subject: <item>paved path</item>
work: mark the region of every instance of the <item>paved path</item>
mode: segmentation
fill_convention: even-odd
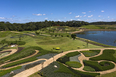
[[[47,60],[43,63],[29,69],[17,74],[14,76],[12,77],[27,77],[42,69],[43,66],[43,68],[47,66],[51,63],[53,62],[53,59],[55,61],[62,56],[63,56],[68,53],[78,51],[90,50],[94,49],[92,50],[101,50],[99,54],[91,57],[95,57],[98,56],[102,54],[104,49],[112,49],[116,50],[116,48],[94,48],[96,49],[93,48],[91,49],[83,49],[73,50],[61,53],[55,56],[54,55],[54,59],[52,58],[51,58]],[[111,69],[112,70],[102,71],[101,71],[97,73],[103,74],[112,72],[116,71],[116,64],[115,63],[111,61],[111,62],[115,64],[115,68]],[[85,57],[81,52],[81,55],[79,59],[81,63],[82,64],[83,64],[83,60],[89,60],[90,57],[86,58],[88,57]],[[77,69],[76,67],[76,71],[77,70],[83,71],[85,70],[82,70],[84,66],[81,67]],[[87,71],[85,71],[85,72],[89,72]],[[93,73],[95,72],[90,72]],[[75,69],[74,67],[73,69]]]
[[[25,59],[35,56],[39,51],[38,50],[34,50],[37,52],[33,54],[24,58],[17,60],[5,63],[1,65],[0,66],[1,67],[7,64],[19,61]],[[11,67],[9,67],[5,69],[0,69],[0,70],[4,70],[12,68],[19,66],[25,65],[33,62],[28,62],[30,63],[26,63],[18,65]],[[44,60],[45,60],[45,59],[44,58]]]
[[[0,57],[0,59],[4,57],[8,56],[15,53],[17,50],[18,49],[11,49],[3,51],[0,52],[11,51],[10,53],[2,57]]]

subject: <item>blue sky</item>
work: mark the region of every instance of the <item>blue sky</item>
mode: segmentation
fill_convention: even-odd
[[[75,20],[91,22],[100,21],[116,21],[116,0],[0,0],[0,21],[8,21],[12,23],[19,23],[34,22],[47,20],[54,21],[66,21]]]

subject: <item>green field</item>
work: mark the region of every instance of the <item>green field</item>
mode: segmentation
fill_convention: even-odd
[[[61,27],[56,27],[56,26],[54,27],[43,28],[39,30],[36,31],[40,34],[31,34],[36,32],[34,31],[23,31],[19,32],[15,31],[6,31],[0,32],[0,48],[1,48],[6,45],[8,45],[4,48],[2,50],[12,49],[16,49],[17,47],[8,47],[10,42],[12,42],[14,44],[16,41],[25,42],[23,45],[21,43],[18,47],[25,47],[24,48],[24,49],[9,56],[0,59],[0,64],[3,64],[7,62],[5,61],[11,62],[13,63],[10,63],[1,67],[0,68],[6,68],[29,62],[36,60],[37,60],[37,57],[47,54],[52,53],[61,53],[62,51],[64,52],[72,50],[84,49],[95,48],[105,48],[100,46],[94,45],[89,43],[87,47],[87,43],[78,39],[73,40],[70,35],[70,32],[77,31],[79,31],[80,30],[76,27],[69,27],[65,26]],[[40,76],[37,72],[31,76],[29,77],[41,77],[45,76],[52,77],[50,76],[57,77],[65,77],[63,76],[72,77],[93,77],[99,75],[99,73],[93,73],[78,71],[71,68],[71,67],[75,68],[79,68],[82,66],[79,62],[75,61],[70,61],[69,57],[73,57],[80,54],[81,53],[77,51],[75,52],[71,52],[60,58],[49,66],[44,69],[43,69],[39,72],[44,76]],[[96,61],[103,60],[107,60],[114,61],[115,63],[116,53],[114,50],[104,50],[104,53],[101,55],[97,57],[90,58],[90,60],[94,60]],[[103,67],[98,64],[98,62],[89,61],[85,61],[85,65],[84,70],[89,71],[96,71],[96,69],[97,67],[100,71],[107,70],[107,68]],[[92,50],[88,51],[81,51],[86,57],[90,57],[99,54],[100,50]],[[17,67],[7,70],[3,70],[5,71],[0,70],[0,77],[12,71],[13,70],[21,68],[22,67]],[[35,56],[25,59],[19,61],[13,62],[12,61],[18,60],[22,58],[24,58],[31,55],[35,53],[35,50],[39,50],[39,51]],[[81,26],[88,29],[90,28],[93,29],[101,29],[101,27],[93,25],[89,25],[87,26]],[[109,65],[108,69],[112,69],[113,68],[113,64],[111,63],[109,63],[110,67]],[[107,64],[107,62],[100,62],[101,65]],[[59,68],[54,68],[53,66],[55,63],[58,67]],[[67,65],[69,67],[64,66],[63,63]],[[110,55],[110,57],[105,57],[108,55]],[[50,69],[51,71],[48,70]],[[33,36],[34,35],[36,36]],[[59,49],[56,49],[57,48]],[[108,51],[110,52],[107,52]],[[57,62],[58,61],[60,62]],[[46,72],[47,71],[49,72]]]

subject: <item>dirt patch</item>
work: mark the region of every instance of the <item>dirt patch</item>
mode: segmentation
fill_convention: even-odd
[[[18,50],[15,52],[18,53],[24,49],[24,47],[18,47]]]

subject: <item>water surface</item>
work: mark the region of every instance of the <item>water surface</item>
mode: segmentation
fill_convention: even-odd
[[[86,31],[78,34],[76,34],[78,38],[79,37],[87,39],[101,43],[108,45],[116,46],[116,31]]]

